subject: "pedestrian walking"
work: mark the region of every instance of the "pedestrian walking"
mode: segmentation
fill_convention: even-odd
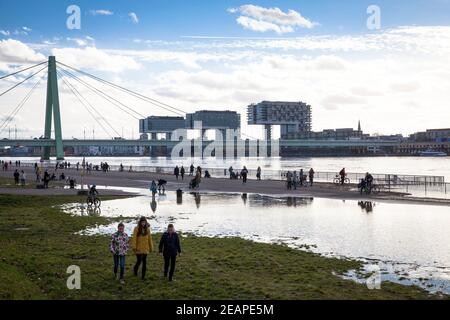
[[[259,180],[260,182],[261,178],[261,167],[258,167],[257,170],[257,175],[256,173],[257,180]]]
[[[310,186],[313,186],[315,172],[312,167],[309,171],[309,178]]]
[[[176,178],[176,180],[178,180],[180,172],[180,170],[178,166],[176,166],[174,170],[174,174]]]
[[[178,235],[175,231],[174,224],[169,224],[166,232],[162,236],[159,245],[159,253],[163,256],[164,260],[164,277],[169,279],[169,281],[173,281],[173,277],[175,270],[177,255],[181,255],[181,249],[180,240]]]
[[[141,217],[138,223],[138,227],[135,227],[131,241],[131,246],[136,257],[136,263],[133,270],[135,276],[138,276],[138,271],[142,263],[142,268],[141,279],[144,280],[145,278],[147,267],[147,257],[149,253],[153,251],[153,243],[151,235],[150,226],[147,221],[146,217]]]
[[[243,182],[243,184],[246,184],[247,182],[248,171],[246,167],[245,165],[241,171],[241,174]]]
[[[20,174],[20,182],[21,186],[25,186],[26,184],[26,175],[24,171],[22,170]]]
[[[120,223],[118,226],[118,231],[113,234],[111,240],[110,246],[110,250],[113,256],[114,266],[114,278],[119,279],[121,284],[124,284],[125,259],[125,257],[129,248],[129,237],[124,231],[124,224]],[[118,270],[120,266],[120,274],[118,277]]]
[[[19,185],[20,174],[17,169],[16,169],[13,174],[15,185]]]

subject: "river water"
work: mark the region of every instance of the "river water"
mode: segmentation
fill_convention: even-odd
[[[102,204],[101,211],[88,211],[82,204],[71,204],[63,207],[66,212],[77,215],[100,214],[104,216],[118,217],[122,216],[126,224],[126,232],[131,233],[138,217],[143,215],[149,217],[153,232],[162,232],[168,223],[175,223],[176,228],[181,232],[210,237],[237,237],[265,243],[282,243],[301,250],[309,250],[326,256],[347,257],[363,261],[367,270],[379,267],[381,280],[388,280],[405,284],[416,284],[432,292],[438,291],[450,293],[450,212],[448,207],[440,206],[349,201],[322,199],[286,197],[273,197],[268,195],[211,193],[199,194],[184,194],[182,201],[178,203],[174,192],[152,199],[146,190],[139,190],[141,196],[135,198],[107,201]],[[84,234],[112,234],[116,228],[116,224],[101,226],[83,231]],[[350,271],[347,276],[355,278],[354,274]]]
[[[348,172],[362,173],[367,172],[378,174],[400,174],[417,175],[444,176],[446,181],[450,183],[450,157],[337,157],[321,158],[323,157],[305,158],[243,158],[231,160],[227,160],[211,158],[205,159],[190,159],[174,161],[166,158],[134,157],[90,157],[85,160],[97,164],[103,162],[107,162],[111,165],[118,165],[122,163],[125,166],[162,166],[173,167],[176,165],[188,167],[193,163],[196,166],[200,165],[205,168],[227,168],[232,165],[235,168],[241,168],[245,165],[250,169],[255,169],[259,166],[267,170],[272,170],[308,168],[313,167],[315,171],[330,172],[339,172],[344,166]],[[0,158],[0,160],[6,160],[39,161],[39,158]],[[82,162],[83,157],[67,157],[66,161],[73,163]]]

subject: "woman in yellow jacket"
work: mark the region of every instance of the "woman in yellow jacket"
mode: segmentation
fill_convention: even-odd
[[[153,251],[153,243],[151,235],[150,226],[145,217],[141,217],[137,227],[135,227],[131,241],[131,247],[137,258],[137,261],[134,267],[134,275],[137,276],[138,274],[138,270],[142,262],[142,279],[145,279],[147,259],[148,254]]]

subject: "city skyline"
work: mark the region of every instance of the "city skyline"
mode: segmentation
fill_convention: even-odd
[[[189,113],[204,109],[236,111],[244,115],[248,105],[266,100],[303,101],[312,106],[314,131],[336,128],[355,127],[360,119],[366,133],[409,134],[431,128],[449,128],[448,89],[450,82],[450,66],[446,62],[450,49],[449,0],[429,1],[398,1],[394,4],[387,2],[347,1],[344,5],[322,0],[315,4],[305,1],[279,1],[275,6],[268,1],[231,1],[214,3],[170,1],[120,3],[100,1],[61,1],[54,5],[52,1],[0,3],[0,76],[12,72],[21,64],[45,61],[48,55],[56,55],[58,60],[165,102]],[[65,137],[81,137],[95,125],[96,137],[106,137],[90,116],[82,111],[68,89],[60,82],[63,133]],[[11,127],[17,126],[21,137],[42,136],[45,110],[45,85],[41,85],[16,119],[11,122]],[[125,127],[125,137],[138,132],[138,122],[82,90],[119,131]],[[12,94],[1,97],[2,119],[17,105],[30,88],[31,82],[28,87],[20,88]],[[126,101],[141,113],[150,116],[175,115],[138,101],[128,101],[126,96],[118,94],[118,99]],[[81,30],[70,30],[66,28],[67,8],[72,4],[81,8]],[[372,30],[367,29],[367,8],[374,3],[381,9],[381,29]],[[242,116],[243,133],[260,136],[261,128],[248,126]],[[0,82],[2,92],[22,78]],[[6,129],[1,136],[9,135]]]

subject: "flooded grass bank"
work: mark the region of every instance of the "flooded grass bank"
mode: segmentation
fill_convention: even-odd
[[[155,253],[149,256],[149,279],[144,283],[130,276],[131,265],[135,261],[131,255],[127,257],[126,285],[122,286],[112,280],[112,259],[108,253],[109,235],[82,236],[76,232],[98,225],[107,225],[118,218],[101,216],[76,216],[65,214],[56,206],[68,203],[82,203],[83,199],[76,197],[41,197],[0,195],[0,271],[0,298],[19,299],[418,299],[441,298],[416,287],[404,286],[387,282],[383,284],[381,290],[368,290],[366,286],[335,275],[344,273],[348,270],[359,269],[362,265],[354,260],[325,258],[313,253],[291,249],[286,246],[263,244],[236,238],[225,239],[189,236],[181,238],[184,252],[178,263],[177,282],[170,286],[161,277],[162,261]],[[82,271],[82,289],[78,291],[68,290],[66,286],[66,268],[71,265],[79,265]]]

